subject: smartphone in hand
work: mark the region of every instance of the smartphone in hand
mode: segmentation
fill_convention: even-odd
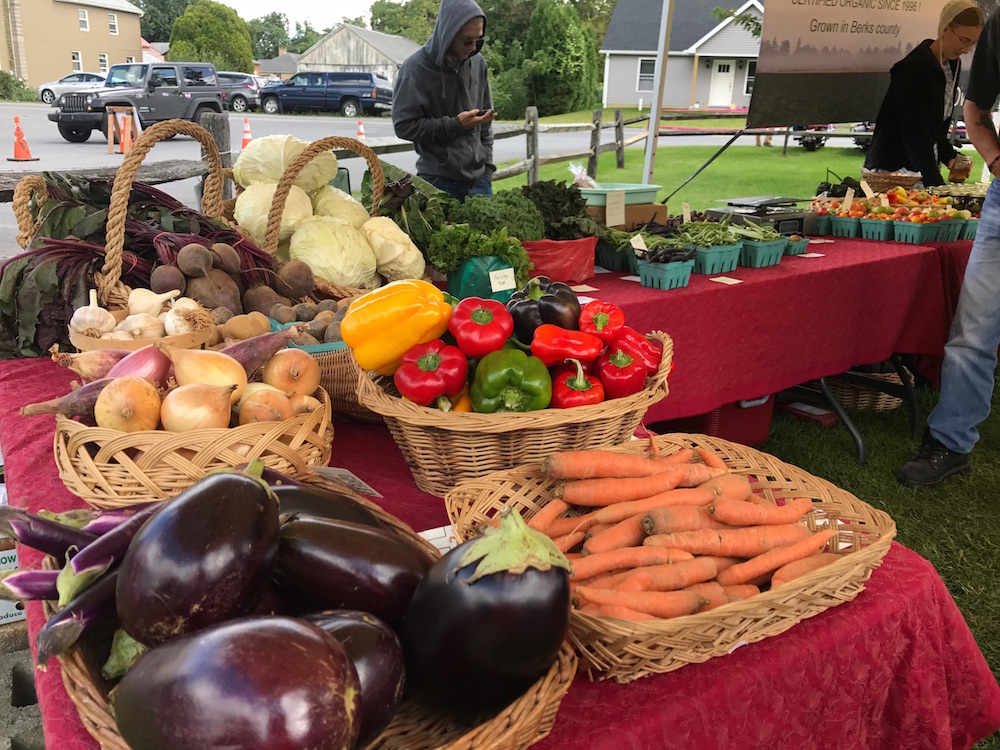
[[[496,110],[491,108],[492,109],[480,109],[476,110],[476,116],[482,116],[488,113],[495,115],[497,114]]]

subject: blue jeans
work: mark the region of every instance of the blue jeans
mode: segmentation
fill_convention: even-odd
[[[1000,180],[994,180],[988,189],[964,279],[942,366],[940,400],[927,419],[931,435],[951,451],[968,454],[979,440],[978,425],[989,417],[997,362],[996,350],[1000,340]]]
[[[474,186],[470,188],[451,179],[433,175],[417,175],[462,203],[468,197],[476,195],[492,196],[492,184],[489,178],[484,175]]]

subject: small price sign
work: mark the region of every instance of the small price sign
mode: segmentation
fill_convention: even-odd
[[[630,238],[630,244],[634,249],[642,251],[646,251],[647,247],[641,234],[637,233]]]
[[[867,182],[866,180],[862,180],[860,184],[866,198],[870,199],[874,196],[874,192]]]
[[[842,204],[842,210],[846,212],[850,210],[852,206],[855,194],[854,188],[848,188]]]
[[[514,289],[516,285],[515,276],[513,268],[508,268],[491,271],[489,274],[491,289],[493,293]]]
[[[624,225],[625,223],[625,190],[610,191],[606,194],[605,219],[606,225],[610,227]]]
[[[682,202],[682,214],[684,223],[691,223],[691,210],[689,204],[686,202]]]

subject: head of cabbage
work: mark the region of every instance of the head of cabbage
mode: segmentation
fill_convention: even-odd
[[[425,271],[425,263],[423,255],[410,238],[391,218],[379,216],[368,219],[361,228],[368,240],[375,254],[378,273],[389,282],[404,279],[421,279]]]
[[[315,216],[304,220],[292,235],[289,246],[289,258],[307,263],[317,277],[334,284],[372,290],[379,286],[381,281],[376,269],[375,254],[363,233],[340,219],[321,216]]]
[[[312,203],[315,215],[342,219],[356,229],[360,229],[369,218],[369,213],[362,203],[356,200],[348,193],[332,186],[323,186],[311,194]]]
[[[246,188],[237,198],[234,211],[234,217],[239,225],[250,234],[261,247],[265,247],[266,231],[268,216],[277,186],[273,183],[256,183]],[[299,187],[292,185],[289,190],[281,218],[279,241],[289,238],[302,221],[312,216],[312,206],[308,194]]]
[[[240,152],[233,167],[234,180],[244,188],[257,183],[277,183],[287,168],[296,157],[311,144],[307,141],[288,135],[272,135],[254,139]],[[338,161],[332,151],[324,151],[313,158],[301,169],[293,184],[308,192],[318,189],[333,180],[338,170]]]

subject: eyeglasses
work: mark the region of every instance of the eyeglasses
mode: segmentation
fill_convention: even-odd
[[[970,39],[966,37],[960,36],[957,33],[951,26],[948,27],[956,38],[963,48],[968,49],[972,48],[977,42],[977,40]]]
[[[463,39],[459,40],[460,45],[464,47],[480,46],[481,47],[483,43],[485,38],[482,36],[478,37],[479,38]]]

